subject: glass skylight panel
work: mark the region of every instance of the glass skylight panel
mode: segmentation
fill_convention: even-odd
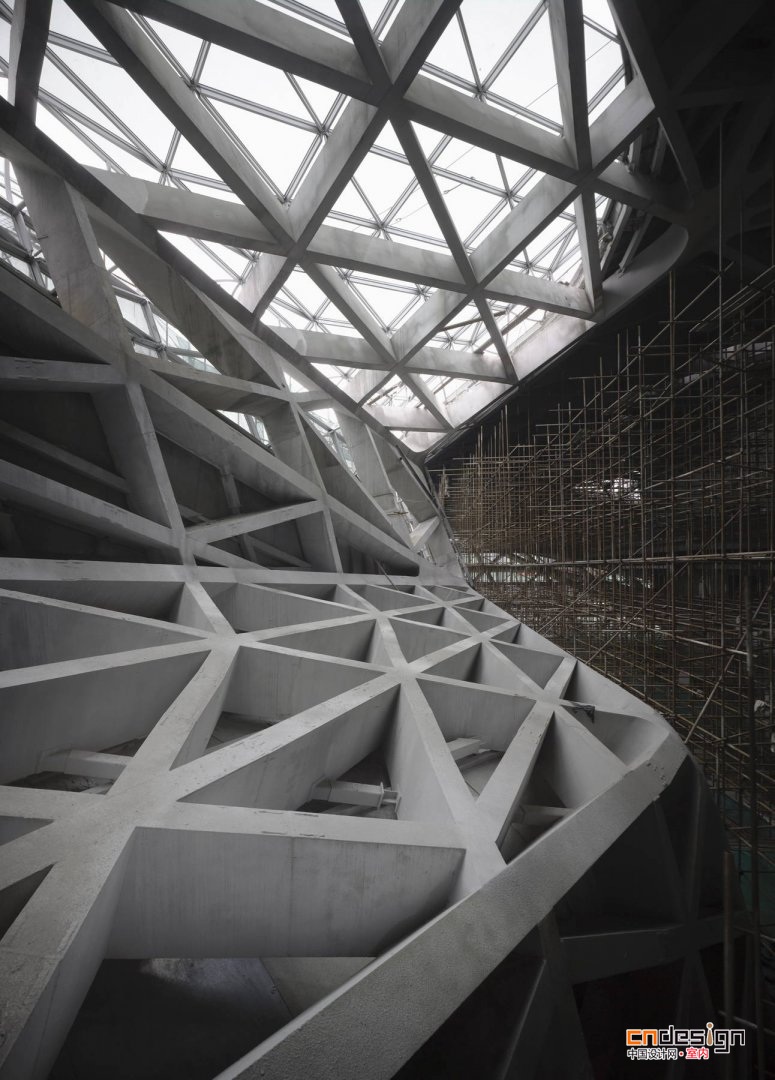
[[[491,72],[503,55],[505,49],[521,28],[537,5],[533,0],[476,0],[475,4],[470,0],[461,7],[461,13],[474,58],[474,64],[478,81],[482,83]]]
[[[407,198],[392,219],[390,225],[390,231],[397,237],[411,236],[420,244],[425,243],[430,247],[447,249],[440,227],[427,202],[424,195],[418,185]]]
[[[100,99],[108,109],[126,122],[130,121],[133,130],[142,134],[143,142],[159,157],[164,158],[173,130],[173,125],[122,67],[72,51],[68,56],[67,65],[86,86],[98,88]]]
[[[148,324],[144,312],[143,306],[139,303],[122,296],[118,296],[117,301],[120,309],[125,320],[132,324],[135,328],[144,333],[148,333]]]
[[[86,146],[82,138],[70,130],[58,119],[46,109],[41,107],[38,112],[37,121],[37,126],[55,142],[83,165],[105,169],[107,165],[105,158],[96,151]]]
[[[426,74],[446,82],[463,81],[471,87],[474,79],[472,67],[467,50],[459,17],[450,21],[431,52],[425,66]],[[449,74],[457,76],[457,80],[450,80]],[[432,68],[440,70],[430,70]]]
[[[452,139],[434,159],[433,171],[439,176],[449,173],[451,179],[467,182],[472,185],[478,184],[485,185],[492,194],[505,194],[507,189],[495,154],[490,153],[480,148],[469,145],[457,139]]]
[[[442,151],[452,140],[451,136],[447,136],[434,129],[425,126],[415,121],[411,121],[411,125],[429,162],[435,163],[439,155]]]
[[[311,318],[330,302],[322,291],[302,269],[296,268],[292,273],[286,286],[282,291],[293,304],[301,304],[301,310]]]
[[[342,191],[324,220],[341,234],[330,233],[329,260],[354,232],[389,248],[390,260],[362,269],[325,267],[321,274],[340,274],[330,297],[298,265],[270,300],[262,318],[268,326],[360,338],[358,311],[390,338],[401,330],[392,347],[412,350],[426,323],[421,312],[427,300],[437,328],[428,344],[462,354],[476,352],[493,358],[493,371],[503,371],[503,362],[471,291],[448,291],[424,284],[431,274],[463,281],[438,223],[439,205],[426,198],[389,119],[366,154],[343,176]],[[241,204],[240,198],[73,14],[64,0],[54,0],[49,55],[44,65],[38,123],[59,145],[83,164]],[[140,26],[185,88],[226,132],[233,145],[274,193],[278,217],[287,215],[280,203],[291,206],[350,98],[334,90],[153,20],[121,12]],[[548,12],[542,0],[464,0],[429,55],[419,79],[432,75],[457,93],[477,97],[483,109],[497,108],[559,136],[561,121]],[[471,253],[498,229],[544,175],[523,164],[518,143],[508,159],[412,120],[412,125],[444,205],[464,247]],[[501,390],[464,376],[467,360],[463,355],[454,362],[465,370],[459,377],[419,374],[402,365],[406,376],[370,368],[366,386],[385,381],[368,399],[373,405],[427,409],[413,386],[442,403],[453,402],[456,422]],[[597,116],[625,86],[621,48],[606,0],[583,0],[590,116]],[[509,267],[542,279],[581,283],[581,262],[572,204],[520,252],[514,252]],[[164,235],[201,270],[238,299],[256,258],[236,246],[186,237],[185,229]],[[267,0],[282,15],[352,44],[335,0]],[[510,349],[540,326],[544,312],[489,299],[486,285],[480,286],[478,304],[486,304]],[[405,0],[362,0],[367,19],[382,39]],[[306,369],[350,392],[359,368],[340,366],[335,359]],[[422,283],[410,280],[418,253],[408,252],[399,278],[382,269],[411,247],[428,252]],[[609,232],[614,208],[606,196],[595,197],[600,237]],[[143,301],[121,301],[138,333],[145,333]],[[440,435],[425,431],[409,433],[410,444],[427,449]],[[0,54],[8,61],[8,24],[0,13]],[[162,331],[163,348],[195,352],[182,336],[177,345]],[[87,42],[103,59],[77,51],[77,42]],[[112,275],[124,290],[128,279],[110,263]],[[137,346],[152,350],[153,341],[142,337]],[[206,154],[219,168],[218,153]]]
[[[201,39],[175,28],[146,17],[142,21],[164,44],[178,66],[188,75],[192,74],[201,49],[204,43]]]
[[[237,277],[228,266],[222,265],[215,254],[210,252],[205,243],[178,234],[162,231],[161,234],[199,268],[211,277],[216,282],[228,284],[233,283]]]
[[[260,87],[262,103],[274,111],[294,117],[309,124],[309,118],[302,101],[284,72],[256,60],[212,44],[209,49],[199,82],[203,88],[214,88],[241,99],[256,99],[251,92],[253,87]]]
[[[355,172],[354,178],[363,190],[370,203],[378,213],[380,220],[386,219],[391,209],[404,193],[416,183],[414,174],[408,165],[370,152]]]
[[[478,225],[505,204],[505,196],[496,196],[457,182],[447,181],[441,191],[451,217],[461,238],[469,238],[476,233]]]
[[[575,228],[575,223],[558,217],[553,219],[526,248],[528,262],[547,266],[551,259],[551,254],[560,238]]]
[[[332,89],[310,81],[295,75],[294,79],[312,109],[315,118],[322,124],[330,123],[329,116],[334,105],[339,100],[343,105],[347,100],[345,95],[339,95]]]
[[[618,32],[607,0],[582,0],[583,13],[585,17],[592,20],[614,34]]]
[[[213,100],[212,105],[236,139],[244,148],[248,159],[253,161],[259,172],[268,178],[278,194],[284,196],[313,143],[319,142],[318,136],[294,126],[235,105]],[[266,147],[271,147],[273,152],[269,155],[262,151]]]
[[[618,71],[622,68],[622,57],[621,48],[618,42],[600,33],[589,25],[585,25],[584,32],[586,59],[586,72],[588,101],[592,100],[604,84]]]
[[[561,125],[560,105],[554,68],[552,43],[548,15],[545,11],[532,28],[517,50],[488,88],[492,102],[504,108],[506,103],[497,99],[505,99],[522,109]],[[530,2],[528,15],[535,11],[535,5]]]
[[[307,5],[297,0],[264,0],[268,6],[276,8],[300,21],[346,35],[339,10],[334,0],[314,0],[314,4]]]
[[[368,225],[376,229],[376,224],[366,202],[351,179],[345,187],[328,215],[330,220],[340,226],[352,228]]]
[[[505,198],[493,202],[489,212],[464,239],[465,247],[475,249],[489,234],[500,221],[504,219],[511,210],[513,205]]]
[[[336,366],[325,364],[314,363],[313,367],[318,371],[326,378],[338,385],[343,386],[352,378],[353,372],[344,371]]]
[[[615,73],[615,76],[604,85],[592,101],[589,113],[590,122],[594,121],[615,99],[622,91],[625,85],[625,81],[623,69],[621,69],[621,74]]]
[[[362,275],[350,279],[348,283],[356,294],[377,317],[380,324],[387,333],[393,331],[398,324],[399,315],[406,319],[408,313],[407,308],[415,307],[419,300],[417,293],[408,285],[402,290],[399,283],[394,283],[394,286],[388,285],[372,284]]]
[[[61,34],[102,50],[103,46],[93,35],[69,7],[64,0],[53,0],[51,10],[49,27],[51,32]],[[13,2],[9,5],[13,8]]]

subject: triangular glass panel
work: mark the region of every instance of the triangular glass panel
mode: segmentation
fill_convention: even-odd
[[[185,138],[180,136],[171,164],[171,172],[197,176],[217,182],[219,186],[226,187],[225,183],[220,179],[212,168]],[[220,191],[216,189],[210,189],[208,193],[221,197]]]
[[[443,78],[444,73],[450,73],[470,85],[474,84],[474,74],[469,59],[461,29],[459,18],[453,18],[449,22],[428,57],[424,68],[425,72],[433,77]],[[432,67],[438,69],[437,71],[428,70]]]
[[[67,56],[67,66],[87,87],[99,87],[99,98],[112,113],[122,118],[131,118],[131,127],[156,156],[164,160],[174,131],[172,124],[152,100],[121,66],[108,60],[104,61],[93,56],[70,50]]]
[[[458,139],[451,139],[441,152],[434,158],[433,169],[437,176],[440,187],[445,185],[445,173],[452,173],[492,189],[489,194],[498,195],[506,195],[506,188],[496,155]],[[452,177],[446,176],[446,185],[454,181]]]
[[[548,14],[544,13],[513,56],[488,89],[503,99],[550,121],[557,125],[562,123],[551,36]]]
[[[38,111],[37,118],[37,126],[59,146],[81,164],[90,167],[106,170],[110,162],[106,159],[99,146],[95,143],[96,149],[87,146],[81,137],[66,127],[45,107],[41,107]]]
[[[463,18],[473,54],[478,82],[483,83],[503,56],[510,44],[519,33],[534,10],[536,5],[530,0],[486,0],[483,4],[467,14],[465,5],[462,10]],[[548,57],[542,54],[540,58],[540,67],[545,75]]]
[[[609,85],[618,73],[620,78],[624,78],[622,51],[620,43],[585,24],[584,35],[586,62],[587,98],[590,102],[597,97],[604,86]]]
[[[271,106],[272,111],[282,113],[308,123],[312,134],[312,122],[302,101],[284,72],[254,59],[211,43],[200,80],[202,93],[206,96],[209,87],[234,97],[249,100],[260,106]]]
[[[328,118],[335,103],[339,100],[341,108],[348,100],[345,95],[337,93],[329,88],[295,75],[295,80],[312,109],[316,119],[322,125]]]
[[[354,174],[354,179],[377,214],[380,221],[390,221],[390,212],[406,190],[416,183],[414,174],[408,165],[372,151],[368,153]]]
[[[467,243],[471,237],[479,240],[486,223],[490,223],[498,211],[505,207],[505,196],[498,195],[452,180],[440,178],[440,190],[448,210],[462,241]]]
[[[377,223],[374,218],[374,214],[351,179],[345,187],[329,213],[329,218],[332,224],[342,226],[343,224],[352,227],[359,224],[376,229]]]
[[[398,327],[409,314],[408,310],[420,303],[420,298],[415,287],[405,283],[376,277],[359,271],[347,277],[347,285],[364,304],[384,331],[388,334]]]
[[[317,135],[288,123],[219,101],[214,101],[213,106],[220,115],[236,142],[245,149],[248,158],[258,162],[280,194],[285,195],[303,162],[309,167],[314,157],[310,152],[318,139]],[[273,151],[270,157],[261,149],[271,145]]]
[[[202,39],[176,28],[146,17],[142,21],[146,23],[155,34],[159,37],[174,59],[175,63],[180,66],[188,76],[192,73],[202,47],[205,43]]]

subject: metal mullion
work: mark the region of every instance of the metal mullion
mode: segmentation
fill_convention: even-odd
[[[374,36],[379,41],[382,32],[400,1],[401,0],[389,0],[376,22],[373,29]]]
[[[446,250],[448,250],[443,240],[401,228],[392,224],[385,230],[391,239],[395,237],[419,241],[430,246]]]
[[[324,126],[322,121],[318,116],[303,90],[299,84],[295,75],[286,71],[285,74],[294,90],[314,122],[319,133],[322,134]]]
[[[410,301],[397,314],[391,324],[397,330],[403,322],[408,316],[419,304],[422,299],[422,294],[416,292]]]
[[[314,322],[314,317],[309,309],[297,298],[293,292],[284,287],[277,295],[272,303],[283,307],[294,314],[310,322]]]
[[[336,97],[323,121],[324,133],[326,137],[332,132],[334,123],[343,109],[348,99],[347,95],[340,93]]]
[[[554,274],[554,272],[564,260],[571,243],[573,234],[571,233],[564,237],[560,248],[554,258],[550,267],[550,273]]]
[[[378,325],[384,330],[388,325],[384,319],[376,311],[365,297],[361,295],[357,288],[353,285],[349,277],[344,274],[339,268],[336,268],[338,273],[355,295],[366,308],[369,313]]]
[[[373,220],[368,224],[373,228],[381,232],[380,217],[367,194],[355,175],[352,175],[351,182],[364,203],[371,212],[373,216]]]
[[[72,121],[76,121],[107,140],[131,156],[160,171],[161,167],[156,161],[146,157],[141,157],[136,146],[123,140],[115,134],[104,128],[96,121],[81,112],[73,106],[45,90],[41,90],[39,94],[39,102],[60,117],[63,113],[69,116]]]
[[[476,66],[470,42],[461,11],[459,8],[456,12],[456,18],[469,62],[477,92],[481,89],[481,84],[476,70]]]
[[[350,40],[345,24],[331,17],[315,11],[306,5],[295,0],[273,0],[277,7],[290,11],[305,20],[324,27]]]
[[[49,109],[63,125],[94,153],[104,161],[108,166],[123,175],[128,175],[127,170],[111,157],[70,119],[66,114],[60,113],[58,109],[48,106]]]
[[[260,177],[282,204],[284,195],[277,185],[248,150],[244,144],[232,130],[224,119],[213,106],[208,98],[198,95],[201,104],[218,124],[249,164],[253,167]]]
[[[190,240],[211,259],[215,262],[222,268],[229,278],[237,282],[239,281],[239,275],[213,250],[208,246],[206,242],[194,237],[189,237]]]
[[[500,75],[540,20],[546,8],[545,0],[541,0],[537,6],[529,16],[504,53],[487,76],[482,82],[483,89],[487,90]]]
[[[191,86],[201,96],[227,104],[281,123],[302,129],[314,135],[320,135],[319,127],[311,122],[276,109],[260,104],[208,85],[200,83],[196,83]]]
[[[597,106],[614,87],[618,81],[625,77],[625,71],[624,64],[618,68],[600,88],[590,100],[587,107],[589,115]]]
[[[375,223],[364,218],[360,218],[348,212],[333,210],[329,212],[328,218],[338,221],[346,222],[355,226],[374,230],[378,228]]]
[[[362,284],[380,288],[387,291],[411,293],[417,296],[417,291],[416,286],[400,280],[396,279],[395,283],[375,278],[361,278],[361,272],[352,270],[348,280],[353,281],[357,284]]]
[[[203,177],[197,174],[173,168],[167,169],[167,175],[171,180],[179,181],[183,183],[193,183],[212,188],[221,191],[231,191],[227,184],[220,178]]]
[[[82,55],[108,63],[114,66],[120,66],[117,60],[103,49],[53,31],[49,31],[48,38],[49,45],[67,49]]]
[[[292,179],[286,191],[286,201],[290,201],[295,195],[313,160],[324,141],[322,134],[318,133],[305,154]]]
[[[540,263],[543,258],[557,245],[566,238],[566,233],[568,237],[572,237],[573,231],[577,229],[577,225],[574,219],[573,223],[569,223],[562,232],[555,236],[553,240],[542,248],[531,260],[534,263]],[[557,216],[553,221],[559,220]]]
[[[609,30],[589,17],[585,15],[583,19],[584,24],[595,30],[610,40],[619,43],[621,46],[621,40],[617,34]]]
[[[70,69],[66,63],[51,50],[47,47],[46,56],[52,63],[98,110],[116,129],[120,131],[133,143],[150,157],[159,162],[155,167],[161,169],[161,162],[143,142],[137,136],[106,104],[77,74]]]
[[[551,131],[555,134],[561,135],[563,130],[561,125],[525,107],[513,102],[492,91],[486,91],[485,100],[498,106],[503,110],[528,120],[539,126]]]
[[[148,22],[147,19],[137,14],[133,14],[132,16],[152,43],[157,50],[163,55],[165,59],[181,78],[185,81],[189,81],[189,75],[182,66],[175,55],[160,36]]]
[[[496,159],[499,171],[504,184],[504,193],[509,203],[510,207],[513,208],[512,204],[516,204],[516,196],[512,195],[511,187],[508,180],[503,163],[502,157],[500,154],[496,154]]]
[[[496,187],[483,181],[478,180],[473,177],[467,177],[439,166],[433,166],[434,175],[443,177],[460,185],[464,185],[497,197],[504,197],[505,193],[504,189]]]
[[[501,196],[498,203],[472,231],[469,235],[463,242],[465,248],[468,249],[469,247],[481,232],[500,212],[507,204],[508,200],[505,196]]]
[[[477,95],[477,87],[475,83],[471,83],[459,76],[426,61],[423,65],[421,70],[437,78],[441,81],[449,83],[457,89],[463,90],[473,96]]]

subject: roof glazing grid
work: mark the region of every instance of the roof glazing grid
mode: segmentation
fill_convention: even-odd
[[[497,281],[481,285],[490,240],[499,238],[528,194],[547,177],[519,153],[499,154],[421,122],[416,109],[380,124],[319,217],[321,227],[290,273],[280,274],[260,314],[265,323],[280,330],[360,338],[371,352],[364,383],[350,352],[329,344],[324,362],[307,365],[309,376],[319,374],[368,407],[387,404],[432,413],[438,430],[430,431],[427,417],[412,428],[393,415],[379,418],[395,431],[422,431],[406,441],[423,449],[501,392],[515,374],[509,353],[553,311],[577,307],[590,310],[591,280],[585,270],[576,218],[580,199],[562,199],[555,217],[513,250]],[[205,147],[196,148],[168,117],[163,99],[142,89],[71,8],[90,19],[87,0],[54,0],[47,53],[41,79],[38,125],[83,165],[230,202],[240,202]],[[345,116],[350,98],[345,93],[148,18],[121,12],[121,17],[143,28],[145,50],[173,72],[275,200],[269,212],[279,218],[309,197],[315,162]],[[546,0],[464,0],[432,45],[409,95],[422,80],[504,113],[553,140],[563,141],[563,111],[554,58],[564,27],[552,26]],[[590,118],[598,116],[626,85],[621,47],[606,0],[583,0],[586,93]],[[261,243],[218,243],[182,232],[163,235],[225,290],[250,307],[262,269]],[[352,46],[353,41],[333,0],[308,6],[293,0],[274,0],[262,6]],[[385,43],[401,5],[399,0],[370,0],[362,8],[377,41]],[[592,245],[607,232],[614,204],[598,194],[591,224]],[[0,68],[7,73],[10,4],[0,0]],[[160,343],[140,340],[132,323],[138,349],[149,352]],[[552,281],[573,289],[556,302]],[[183,347],[178,358],[202,362],[193,349]],[[345,232],[363,237],[352,249],[342,241]],[[438,350],[460,353],[458,361],[440,361]],[[445,410],[456,401],[455,417]]]

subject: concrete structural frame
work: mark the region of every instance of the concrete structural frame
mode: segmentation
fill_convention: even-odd
[[[488,305],[497,292],[583,322],[606,302],[593,221],[596,184],[623,200],[644,197],[631,175],[612,161],[655,110],[643,73],[635,75],[590,125],[578,49],[583,10],[574,2],[538,5],[561,65],[561,132],[549,139],[539,127],[467,98],[418,73],[461,5],[445,0],[390,6],[394,19],[375,34],[358,3],[338,4],[351,43],[263,4],[225,0],[215,21],[199,0],[71,1],[88,32],[82,53],[110,51],[240,201],[236,203],[85,167],[35,125],[52,36],[50,3],[15,0],[8,61],[8,101],[0,100],[0,147],[24,201],[10,206],[22,269],[1,263],[0,574],[4,667],[0,675],[0,915],[0,1077],[48,1077],[98,973],[116,959],[255,960],[294,1014],[240,1059],[219,1064],[222,1078],[433,1076],[424,1056],[456,1047],[449,1027],[507,968],[510,1000],[492,1044],[491,1076],[591,1075],[579,989],[640,970],[669,969],[675,977],[672,1023],[699,1025],[714,1017],[706,954],[722,938],[721,832],[700,775],[679,739],[656,712],[477,595],[466,583],[427,478],[395,432],[444,432],[458,421],[411,373],[413,361],[500,389],[517,378],[522,355],[507,348]],[[144,20],[156,20],[346,94],[349,100],[287,210],[213,118],[195,84],[182,78]],[[389,119],[452,255],[443,266],[420,249],[325,226],[322,221]],[[545,174],[471,253],[461,243],[413,124],[418,121],[507,152]],[[432,275],[434,292],[389,339],[329,267],[359,264],[412,278],[411,259]],[[277,328],[261,316],[298,263],[362,338]],[[507,269],[515,253],[573,202],[584,283],[567,285]],[[261,252],[235,298],[160,233],[160,226]],[[479,378],[487,355],[426,347],[435,331],[472,303],[494,342],[501,373],[493,384]],[[355,397],[308,362],[314,349],[352,350],[367,376]],[[396,415],[368,399],[397,372],[422,398]],[[164,319],[192,347],[139,351],[133,320],[143,316],[150,341]],[[671,231],[635,276],[642,283],[676,253]],[[313,415],[322,405],[336,417],[330,425]],[[540,330],[524,344],[538,358]]]

